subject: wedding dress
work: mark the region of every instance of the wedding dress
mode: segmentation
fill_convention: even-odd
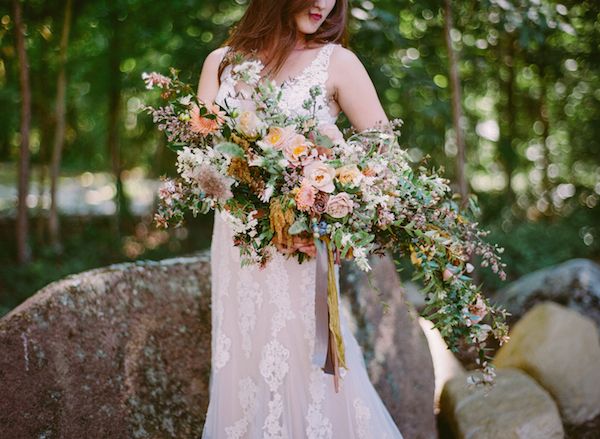
[[[210,399],[202,439],[260,438],[317,439],[402,439],[402,436],[369,379],[362,352],[342,312],[341,326],[346,352],[347,369],[342,369],[339,393],[335,393],[333,377],[311,362],[315,340],[315,258],[301,263],[277,253],[264,269],[253,266],[240,267],[239,249],[232,244],[232,231],[222,215],[217,212],[215,216],[211,250],[212,287],[212,367],[210,379]],[[306,111],[301,107],[312,86],[319,85],[325,90],[330,54],[336,45],[328,44],[321,48],[313,61],[302,73],[283,85],[282,109],[289,114]],[[215,101],[220,104],[234,102],[234,85],[229,66],[223,71],[220,88]],[[331,115],[325,96],[318,96],[323,108],[317,114],[320,122],[334,123],[338,117]]]

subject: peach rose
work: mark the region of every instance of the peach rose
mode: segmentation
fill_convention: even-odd
[[[307,157],[310,155],[312,144],[302,135],[296,134],[284,144],[283,148],[283,152],[284,156],[292,165],[296,166],[300,164],[303,158]]]
[[[344,217],[353,211],[353,202],[349,195],[345,192],[341,192],[329,198],[327,206],[327,214],[335,218],[342,218]]]
[[[293,127],[287,127],[283,128],[279,127],[271,127],[268,133],[265,137],[263,141],[270,146],[277,150],[282,150],[285,144],[290,141],[295,132]]]
[[[335,190],[334,182],[333,182],[335,175],[335,169],[331,166],[319,160],[315,160],[304,168],[304,175],[308,180],[310,184],[319,190],[324,192],[331,193]]]
[[[300,188],[296,194],[295,199],[297,207],[300,211],[308,211],[314,205],[315,201],[315,197],[317,193],[317,189],[310,184],[307,179],[304,179],[301,184]]]
[[[346,165],[336,169],[336,176],[339,182],[345,185],[358,186],[363,176],[361,172],[356,165],[352,164],[350,165]]]

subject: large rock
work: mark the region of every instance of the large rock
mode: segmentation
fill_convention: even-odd
[[[377,292],[370,287],[367,275],[356,268],[353,264],[344,262],[340,287],[354,318],[354,331],[360,344],[363,348],[371,379],[404,437],[414,439],[437,439],[437,431],[434,410],[434,401],[435,379],[432,359],[427,341],[419,322],[418,314],[406,304],[402,287],[392,259],[387,256],[383,258],[375,257],[370,258],[372,283]]]
[[[600,413],[600,340],[593,321],[572,310],[552,302],[545,302],[535,306],[518,322],[512,328],[509,341],[500,348],[494,359],[494,364],[498,367],[517,367],[525,371],[539,382],[556,400],[564,420],[568,423],[577,425],[592,419]]]
[[[0,389],[0,437],[14,439],[47,438],[188,438],[200,436],[208,400],[208,380],[210,369],[210,275],[207,255],[199,257],[165,261],[161,263],[123,264],[90,271],[52,283],[0,320]]]
[[[469,388],[466,382],[466,377],[474,372],[463,373],[449,380],[442,391],[440,415],[444,423],[450,427],[456,439],[560,439],[564,437],[564,432],[557,406],[547,391],[526,374],[518,369],[508,368],[497,370],[496,384],[486,396],[484,389]]]
[[[51,284],[0,320],[0,438],[20,439],[43,438],[109,438],[196,439],[200,436],[207,407],[210,366],[210,265],[207,253],[198,256],[155,262],[116,265],[79,274]],[[430,359],[419,326],[411,318],[396,291],[397,275],[377,264],[375,284],[389,289],[391,312],[383,316],[376,297],[356,282],[349,294],[363,297],[351,308],[364,328],[363,310],[374,324],[363,339],[375,357],[368,362],[379,390],[406,438],[431,438],[433,379]],[[342,284],[347,284],[346,271],[342,271]]]
[[[561,304],[577,311],[595,321],[600,333],[600,265],[585,259],[574,259],[569,261],[531,273],[510,284],[495,295],[494,300],[505,307],[512,315],[510,321],[516,321],[537,303],[549,300]]]

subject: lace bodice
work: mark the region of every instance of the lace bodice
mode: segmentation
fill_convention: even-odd
[[[282,97],[280,103],[283,111],[289,116],[300,114],[305,115],[309,113],[303,106],[304,101],[308,98],[310,88],[319,85],[324,93],[317,97],[317,108],[316,115],[320,123],[336,123],[337,116],[332,115],[329,106],[330,96],[327,96],[326,84],[329,74],[329,62],[331,54],[337,44],[330,43],[325,45],[318,51],[317,55],[309,65],[299,74],[281,84],[282,90]],[[234,107],[243,106],[243,98],[236,91],[235,80],[231,75],[232,65],[228,65],[223,71],[221,78],[221,84],[214,102],[222,105],[227,104]]]

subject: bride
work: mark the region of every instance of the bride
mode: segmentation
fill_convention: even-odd
[[[209,404],[202,439],[267,438],[401,439],[402,435],[370,382],[361,350],[342,315],[341,326],[346,348],[346,369],[342,369],[338,393],[331,376],[312,360],[315,343],[315,258],[301,264],[294,258],[287,259],[283,253],[298,250],[314,256],[316,251],[312,237],[297,238],[292,249],[275,242],[280,250],[262,271],[254,266],[241,267],[238,247],[233,246],[231,228],[218,211],[215,215],[211,252],[212,284],[212,363]],[[321,107],[317,115],[320,124],[333,124],[342,110],[356,130],[360,131],[388,121],[375,89],[363,65],[353,53],[342,46],[346,30],[348,0],[251,0],[246,12],[230,36],[227,45],[210,53],[204,62],[198,88],[198,98],[206,103],[234,106],[244,106],[244,87],[233,79],[226,55],[235,51],[256,55],[263,68],[261,74],[282,87],[282,109],[290,115],[308,112],[302,107],[311,87],[319,85],[326,92],[316,98]]]

